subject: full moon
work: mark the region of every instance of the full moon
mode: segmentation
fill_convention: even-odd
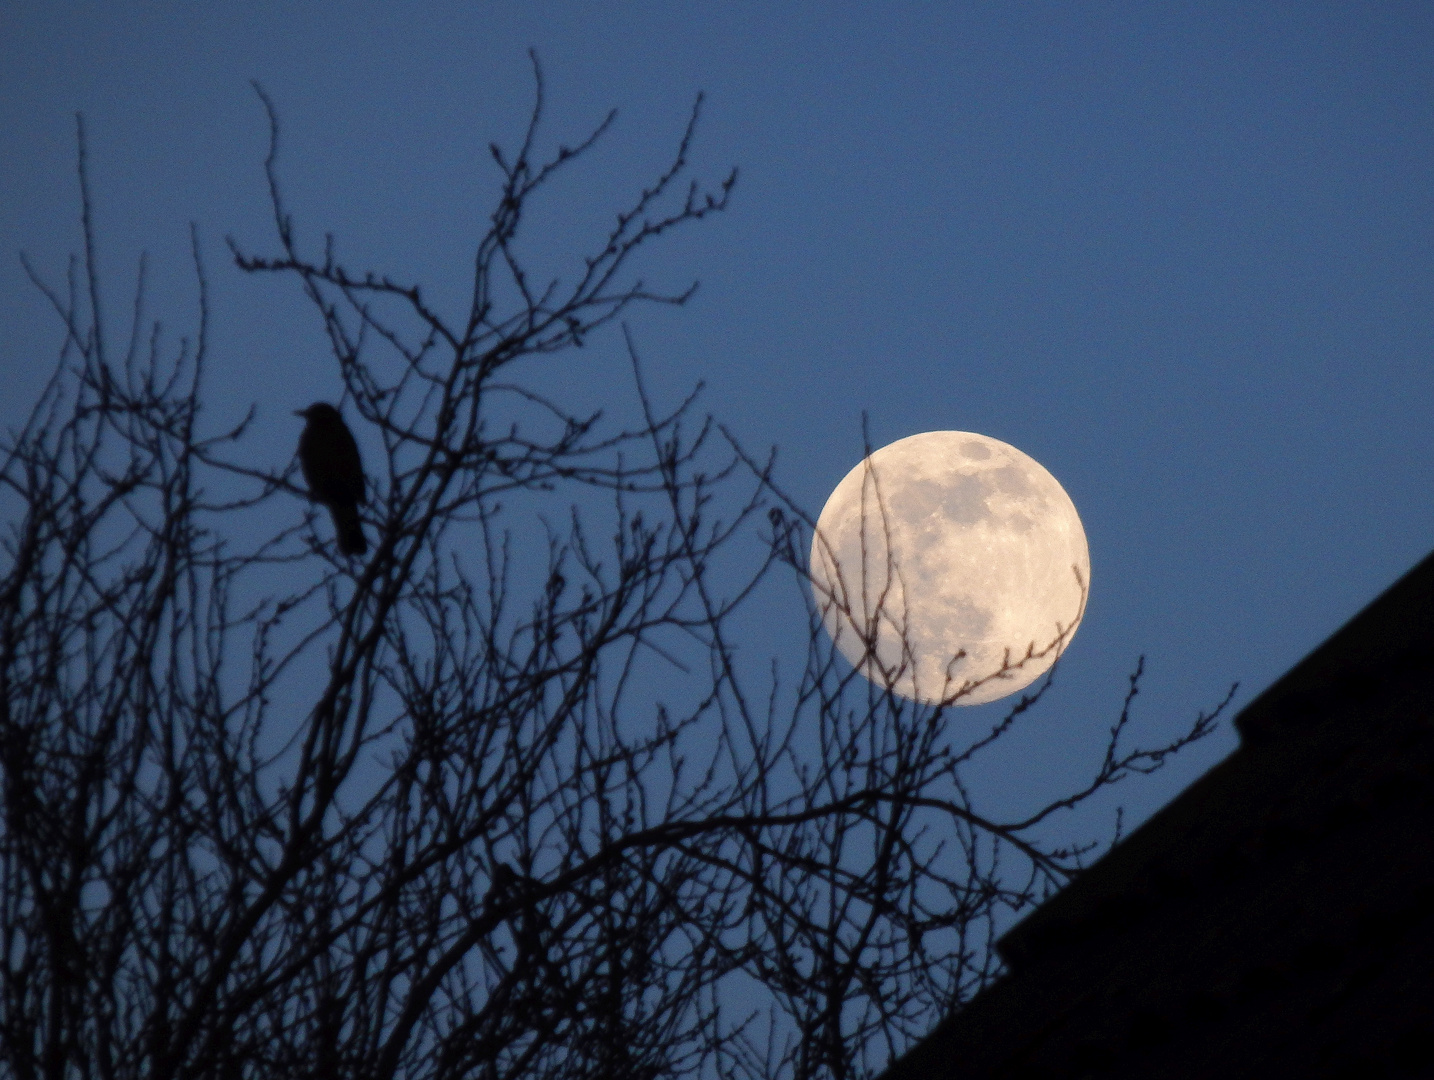
[[[987,703],[1022,689],[1048,670],[1070,641],[1083,616],[1091,575],[1086,537],[1074,504],[1054,476],[1027,454],[997,439],[969,432],[936,431],[909,436],[873,452],[845,476],[825,503],[813,536],[810,565],[813,592],[827,632],[846,659],[875,684],[921,703],[972,705]]]

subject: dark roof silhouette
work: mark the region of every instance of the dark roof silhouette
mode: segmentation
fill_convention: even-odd
[[[1185,1078],[1434,1077],[1434,560],[1432,554],[1243,710],[1236,720],[1241,747],[1000,939],[998,947],[1009,971],[889,1068],[885,1080],[1056,1077]]]

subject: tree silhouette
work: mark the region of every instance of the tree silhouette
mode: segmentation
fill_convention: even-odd
[[[104,320],[81,126],[80,170],[85,248],[59,289],[25,265],[65,325],[66,339],[55,373],[24,425],[7,438],[0,479],[13,509],[0,588],[0,761],[5,789],[0,854],[0,1056],[14,1077],[846,1077],[878,1067],[993,977],[995,928],[1066,880],[1091,850],[1042,843],[1042,822],[1211,731],[1219,709],[1158,750],[1121,749],[1137,679],[1088,786],[1006,821],[982,813],[962,780],[1041,697],[1048,680],[975,738],[943,708],[917,706],[859,677],[827,641],[804,574],[812,520],[779,490],[772,472],[689,400],[663,412],[647,390],[630,333],[632,425],[565,406],[552,367],[640,303],[682,304],[691,294],[651,291],[629,268],[639,248],[726,208],[736,172],[710,190],[685,179],[700,97],[668,168],[623,211],[566,282],[533,280],[515,241],[531,203],[610,128],[612,114],[578,144],[539,155],[542,79],[518,151],[493,149],[502,191],[475,254],[470,304],[455,316],[430,304],[419,288],[303,251],[281,194],[275,109],[267,168],[278,250],[258,256],[229,241],[243,271],[294,277],[323,323],[349,421],[366,445],[368,555],[342,557],[291,463],[256,461],[249,422],[213,431],[202,408],[208,341],[206,279],[197,239],[198,333],[170,352],[142,315],[143,273],[123,346]],[[807,660],[789,684],[736,649],[735,619],[769,585],[807,605]]]

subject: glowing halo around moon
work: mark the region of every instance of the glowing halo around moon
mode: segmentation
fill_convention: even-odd
[[[844,657],[874,683],[920,703],[973,705],[989,702],[1022,689],[1047,671],[1069,642],[1083,617],[1090,578],[1089,554],[1084,530],[1071,499],[1052,475],[1030,456],[999,440],[971,432],[937,431],[909,436],[873,452],[843,478],[825,504],[813,536],[810,565],[813,592],[827,631]]]

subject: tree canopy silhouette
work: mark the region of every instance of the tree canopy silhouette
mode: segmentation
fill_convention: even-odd
[[[648,389],[624,315],[642,304],[683,304],[693,293],[654,291],[632,272],[636,256],[662,237],[727,209],[736,172],[709,188],[686,178],[700,99],[668,165],[557,280],[534,279],[517,238],[528,210],[611,127],[612,114],[578,143],[541,153],[542,79],[518,149],[491,148],[502,189],[474,252],[470,298],[459,312],[441,310],[418,288],[302,246],[281,192],[275,108],[266,168],[278,245],[262,255],[229,240],[239,269],[294,279],[328,336],[335,394],[364,448],[371,494],[358,539],[337,550],[308,497],[357,513],[361,500],[300,482],[295,461],[263,461],[245,419],[218,429],[203,406],[210,343],[206,274],[195,233],[198,332],[171,351],[142,315],[143,272],[126,334],[105,321],[81,126],[80,171],[85,248],[58,289],[30,270],[67,332],[58,367],[26,422],[4,442],[0,481],[11,509],[0,588],[0,881],[0,1057],[14,1077],[847,1077],[877,1068],[992,978],[994,928],[1068,879],[1089,851],[1042,842],[1046,820],[1211,731],[1217,710],[1156,750],[1123,747],[1136,680],[1085,785],[1004,820],[983,812],[962,781],[1041,698],[1047,680],[981,733],[865,681],[830,646],[805,575],[812,519],[777,486],[770,458],[757,459],[689,399],[663,410]],[[761,590],[806,607],[805,660],[792,672],[738,651],[735,622]],[[582,364],[599,338],[631,361],[630,425],[565,402],[554,365]]]

